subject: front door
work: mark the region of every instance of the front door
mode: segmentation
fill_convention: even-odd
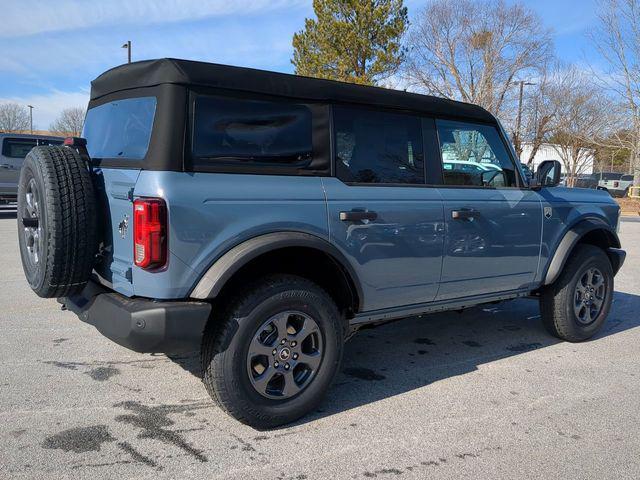
[[[436,121],[443,167],[443,186],[439,189],[443,199],[446,230],[442,275],[437,300],[511,291],[529,288],[534,282],[539,263],[542,222],[542,207],[538,194],[526,188],[517,188],[521,179],[498,131],[494,126],[448,121]]]
[[[334,110],[334,145],[337,177],[322,179],[327,198],[329,227],[331,240],[348,258],[361,281],[363,296],[361,310],[367,311],[431,301],[436,297],[441,268],[444,230],[442,201],[436,188],[426,188],[421,126],[421,120],[413,116],[337,106]]]

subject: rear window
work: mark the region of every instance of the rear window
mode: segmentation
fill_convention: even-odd
[[[2,155],[11,158],[24,158],[34,146],[58,145],[62,145],[62,140],[27,138],[4,138],[2,146]]]
[[[195,163],[202,165],[239,164],[257,164],[268,165],[301,166],[308,164],[312,158],[312,114],[308,107],[300,104],[209,96],[197,96],[195,103],[195,108],[192,145],[192,151]]]
[[[139,97],[112,101],[88,110],[84,126],[83,137],[87,139],[87,149],[92,159],[119,159],[140,160],[144,158],[147,152],[152,131],[156,107],[156,97]]]
[[[610,173],[606,172],[608,173],[602,173],[602,180],[608,181],[611,180],[618,180],[621,178],[622,174],[618,173]]]

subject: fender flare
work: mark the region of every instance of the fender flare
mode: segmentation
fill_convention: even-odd
[[[595,230],[602,230],[606,233],[609,245],[608,248],[620,248],[620,241],[616,232],[609,224],[602,220],[597,218],[588,218],[580,221],[568,229],[559,243],[556,248],[552,258],[548,265],[542,284],[549,285],[555,281],[562,271],[575,245],[587,234]],[[614,270],[617,270],[614,264]]]
[[[352,267],[345,257],[337,248],[327,241],[315,235],[299,232],[275,232],[257,236],[243,242],[232,248],[216,260],[201,278],[191,292],[190,297],[197,299],[211,299],[216,297],[230,278],[245,265],[262,254],[288,247],[303,247],[312,248],[324,252],[341,268],[350,284],[355,287],[357,298],[362,302],[362,288]]]

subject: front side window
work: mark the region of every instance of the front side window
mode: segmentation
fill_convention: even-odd
[[[495,127],[468,123],[437,120],[437,127],[442,159],[444,185],[491,187],[513,187],[517,185],[514,165]]]
[[[307,106],[294,103],[241,99],[211,96],[198,96],[195,102],[195,108],[192,145],[192,151],[195,162],[202,165],[239,164],[245,163],[266,165],[303,166],[312,160],[312,114]]]
[[[421,129],[421,122],[419,118],[406,115],[357,109],[344,107],[334,107],[335,152],[338,175],[343,181],[359,183],[390,183],[421,184],[425,183]]]
[[[87,141],[88,153],[92,159],[116,159],[141,160],[146,156],[152,132],[156,107],[156,97],[139,97],[113,101],[88,109],[83,130],[83,136]]]

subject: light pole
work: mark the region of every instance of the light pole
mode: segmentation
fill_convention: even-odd
[[[123,44],[121,48],[125,48],[127,49],[127,53],[128,63],[131,63],[131,41],[129,40],[124,44]]]
[[[522,114],[523,92],[525,86],[535,85],[535,83],[520,80],[513,83],[519,84],[519,94],[518,109],[516,123],[516,128],[514,136],[514,146],[519,156],[522,150],[521,141],[521,122]]]
[[[29,109],[30,113],[30,133],[33,134],[33,117],[32,112],[34,107],[31,105],[27,105]]]

